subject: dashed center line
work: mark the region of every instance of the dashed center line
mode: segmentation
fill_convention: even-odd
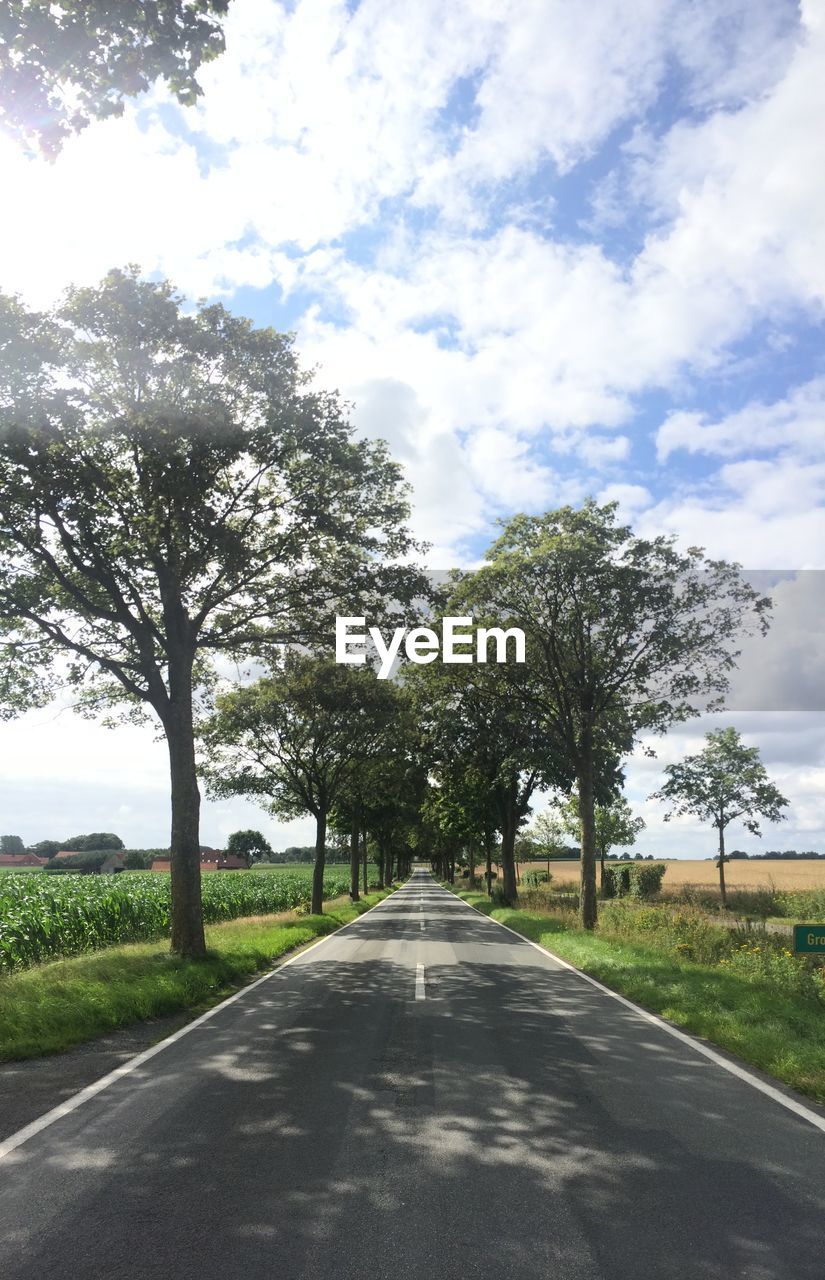
[[[425,979],[425,966],[419,963],[416,967],[415,1000],[423,1000],[426,998]]]

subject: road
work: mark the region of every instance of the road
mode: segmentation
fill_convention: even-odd
[[[0,1163],[0,1274],[4,1280],[421,1280],[732,1280],[822,1280],[825,1275],[825,1133],[530,945],[462,904],[421,871],[407,885],[361,918],[245,992],[146,1061],[11,1151]]]

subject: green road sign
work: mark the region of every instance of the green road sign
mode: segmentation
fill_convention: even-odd
[[[798,953],[818,953],[825,954],[825,924],[794,925],[794,951]]]

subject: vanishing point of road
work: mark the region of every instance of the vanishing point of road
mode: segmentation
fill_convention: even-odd
[[[787,1107],[542,952],[460,902],[421,870],[405,886],[358,920],[253,985],[71,1110],[37,1127],[0,1160],[0,1277],[16,1280],[464,1280],[824,1280],[825,1269],[825,1135],[812,1118]]]

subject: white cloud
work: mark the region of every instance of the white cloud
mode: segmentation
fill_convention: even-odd
[[[709,420],[709,415],[695,412],[675,412],[669,415],[656,434],[657,454],[661,462],[665,461],[677,450],[726,457],[739,457],[763,450],[792,450],[796,456],[821,457],[825,452],[825,378],[816,378],[794,389],[788,397],[768,404],[754,400],[743,408],[716,421]]]

